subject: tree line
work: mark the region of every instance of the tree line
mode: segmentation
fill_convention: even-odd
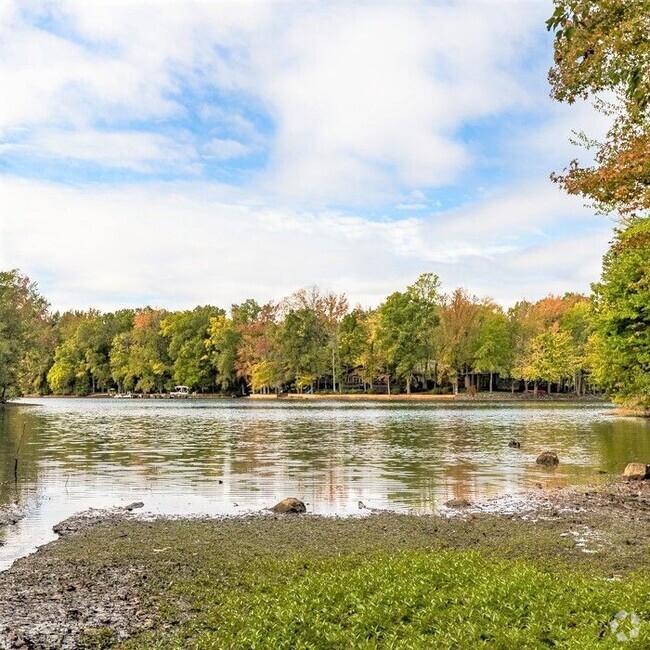
[[[315,391],[385,393],[523,390],[581,394],[599,389],[596,335],[593,325],[594,302],[584,295],[550,296],[536,302],[522,300],[506,311],[491,299],[477,299],[461,287],[448,294],[442,293],[437,275],[424,273],[411,285],[388,296],[376,309],[350,306],[345,295],[307,287],[276,303],[260,304],[251,298],[226,310],[209,304],[180,312],[148,307],[104,313],[94,310],[51,313],[32,282],[16,270],[0,274],[0,369],[3,395],[25,393],[86,395],[114,390],[120,392],[163,393],[180,384],[198,392],[235,394]]]

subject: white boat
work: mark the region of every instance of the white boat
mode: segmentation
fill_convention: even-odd
[[[126,393],[118,393],[112,396],[115,398],[120,399],[129,399],[133,398],[133,395],[130,391]]]
[[[174,387],[174,391],[170,392],[169,397],[173,399],[187,399],[190,394],[188,386],[179,385]]]

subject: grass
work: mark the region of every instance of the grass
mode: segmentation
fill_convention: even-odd
[[[397,648],[650,648],[650,573],[648,565],[650,542],[641,520],[591,514],[586,519],[571,515],[532,522],[517,518],[485,515],[463,520],[392,515],[352,519],[305,517],[258,518],[220,521],[125,521],[95,527],[49,546],[43,555],[75,574],[101,576],[103,570],[133,571],[139,600],[138,634],[120,646],[131,650],[149,648]],[[622,610],[640,615],[639,639],[620,644],[607,624]],[[587,525],[600,533],[598,553],[583,553],[569,532]],[[108,629],[88,630],[81,642],[89,649],[120,645]]]
[[[545,572],[524,561],[494,561],[475,551],[406,551],[393,554],[380,553],[361,559],[349,556],[314,560],[303,556],[285,560],[264,559],[243,567],[234,588],[217,575],[206,574],[201,580],[182,581],[173,588],[172,597],[187,602],[193,615],[172,634],[164,638],[150,631],[128,643],[127,648],[466,648],[609,648],[622,647],[607,625],[621,609],[641,616],[640,638],[650,638],[648,580],[638,575],[616,584],[566,571],[560,576]],[[648,647],[634,640],[625,647]]]

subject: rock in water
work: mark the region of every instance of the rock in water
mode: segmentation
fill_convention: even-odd
[[[465,508],[471,506],[471,502],[464,498],[455,498],[445,502],[445,506],[452,508]]]
[[[296,513],[298,514],[306,512],[306,506],[301,500],[291,497],[284,499],[271,508],[271,510],[277,513]]]
[[[135,509],[141,508],[145,505],[144,504],[143,502],[134,502],[124,507],[126,510],[130,512],[134,510]]]
[[[517,449],[521,448],[521,444],[519,441],[512,439],[508,444],[509,447],[512,448],[517,448]]]
[[[557,466],[559,463],[559,459],[556,453],[550,451],[546,451],[537,456],[536,463],[544,466],[551,467]]]
[[[625,478],[633,480],[641,480],[646,479],[650,477],[650,465],[646,465],[642,463],[633,462],[628,464],[625,468],[623,475]]]

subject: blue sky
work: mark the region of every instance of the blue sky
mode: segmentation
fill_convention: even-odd
[[[550,184],[549,172],[562,169],[572,157],[588,155],[567,144],[573,128],[597,135],[606,127],[589,105],[561,106],[549,100],[546,76],[553,48],[543,23],[553,9],[547,1],[389,2],[16,2],[0,0],[0,82],[5,99],[0,104],[0,267],[19,268],[37,281],[56,309],[152,304],[175,309],[208,303],[224,306],[246,298],[277,299],[309,283],[348,294],[349,300],[372,306],[428,270],[439,275],[446,290],[461,286],[504,303],[566,291],[586,291],[596,278],[613,224]]]

